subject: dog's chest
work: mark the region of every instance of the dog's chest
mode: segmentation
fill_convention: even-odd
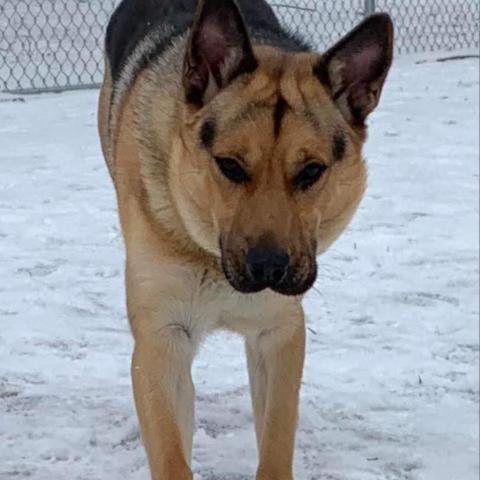
[[[199,328],[205,326],[207,330],[219,328],[226,328],[237,332],[243,335],[255,335],[264,330],[275,328],[282,320],[282,313],[288,309],[293,300],[279,295],[269,290],[254,294],[243,294],[235,291],[224,281],[207,281],[199,289],[189,307]]]
[[[234,290],[219,272],[209,271],[190,265],[172,265],[159,268],[150,268],[149,275],[145,274],[137,279],[136,283],[142,282],[143,298],[149,301],[149,310],[155,312],[149,319],[151,331],[161,331],[166,326],[177,325],[186,331],[195,342],[201,341],[204,336],[217,329],[228,329],[245,336],[255,336],[266,330],[273,329],[288,321],[288,311],[296,307],[296,299],[279,295],[269,290],[254,294],[243,294]]]

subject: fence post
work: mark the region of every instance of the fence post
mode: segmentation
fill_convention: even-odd
[[[375,0],[365,0],[365,16],[373,15],[372,14],[376,12],[375,11],[376,9]]]

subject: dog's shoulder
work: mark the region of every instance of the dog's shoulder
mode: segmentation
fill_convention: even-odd
[[[196,5],[196,0],[123,0],[119,5],[112,16],[107,28],[105,48],[113,79],[117,80],[132,54],[144,40],[152,34],[158,33],[155,39],[157,54],[161,54],[173,37],[180,35],[188,29],[193,17]]]
[[[191,25],[197,5],[197,0],[123,0],[119,5],[112,16],[107,29],[105,46],[113,80],[117,81],[123,70],[138,48],[147,38],[152,37],[151,46],[147,51],[136,60],[140,67],[147,59],[158,58],[172,42],[173,39],[185,33]],[[264,0],[239,0],[238,3],[254,43],[256,42],[294,51],[309,50],[308,45],[296,35],[282,27],[272,7]]]

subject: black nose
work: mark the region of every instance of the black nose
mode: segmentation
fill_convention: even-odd
[[[253,282],[268,286],[274,286],[278,284],[285,278],[289,264],[290,259],[288,253],[280,249],[261,247],[257,247],[249,250],[246,259],[246,266],[248,274]]]

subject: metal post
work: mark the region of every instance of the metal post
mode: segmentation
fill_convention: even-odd
[[[365,0],[365,16],[373,15],[372,14],[376,12],[375,11],[376,9],[375,0]]]

